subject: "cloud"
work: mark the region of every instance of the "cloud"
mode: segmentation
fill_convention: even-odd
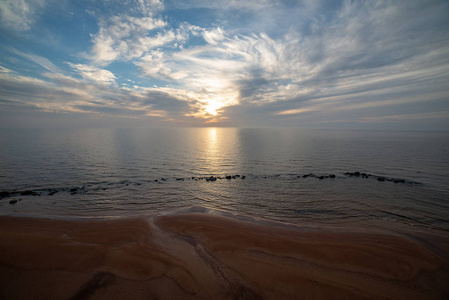
[[[0,65],[0,73],[15,73],[15,72],[11,70]]]
[[[63,71],[49,60],[43,57],[34,54],[22,52],[22,51],[12,48],[11,47],[11,52],[15,54],[23,57],[39,65],[49,71],[55,73],[63,73]]]
[[[212,1],[202,0],[186,1],[178,2],[174,0],[169,0],[165,2],[167,2],[170,6],[174,6],[178,9],[185,9],[202,8],[215,9],[238,10],[257,10],[271,8],[275,7],[282,3],[282,1],[260,0],[250,0],[244,1],[234,0]]]
[[[128,61],[140,57],[150,49],[163,45],[174,40],[176,36],[174,32],[168,29],[163,31],[156,31],[162,29],[168,25],[163,19],[153,15],[163,8],[163,4],[159,1],[155,0],[149,1],[137,0],[138,12],[133,15],[125,14],[121,13],[110,16],[102,16],[99,23],[99,30],[97,34],[93,35],[93,46],[90,53],[86,56],[98,64],[106,65],[116,60]]]
[[[116,78],[114,74],[108,70],[102,69],[92,66],[82,64],[78,64],[68,63],[71,67],[77,71],[82,77],[88,80],[93,81],[100,83],[104,83],[108,84],[115,83]]]
[[[157,12],[163,9],[164,7],[164,5],[162,1],[160,0],[138,0],[139,7],[142,14],[145,15],[149,15],[147,16],[153,15],[154,12]]]
[[[128,61],[142,56],[146,52],[151,49],[165,44],[176,39],[175,33],[171,30],[155,33],[153,29],[165,27],[167,24],[161,19],[154,19],[150,17],[138,18],[127,16],[114,16],[106,20],[100,22],[100,28],[99,33],[94,36],[91,54],[87,56],[98,64],[108,64],[116,60]]]
[[[360,120],[363,122],[371,123],[384,122],[401,122],[405,120],[409,121],[410,120],[416,121],[417,120],[440,119],[449,119],[449,111],[443,111],[439,112],[421,113],[413,114],[391,115],[383,116],[369,117],[365,117]]]
[[[142,104],[146,105],[150,105],[152,109],[159,112],[164,111],[165,115],[169,115],[173,118],[176,117],[181,119],[188,110],[189,112],[190,99],[183,97],[179,97],[179,91],[176,91],[176,93],[172,93],[170,90],[164,89],[149,89],[145,94]]]
[[[35,0],[31,1],[23,0],[2,0],[0,3],[0,24],[4,27],[19,31],[24,31],[29,29],[36,20],[36,15],[45,5],[47,1],[41,0]]]
[[[18,75],[13,72],[8,72],[6,68],[6,72],[0,72],[0,111],[7,111],[14,112],[31,110],[35,111],[61,113],[81,113],[96,116],[118,116],[128,118],[156,118],[160,121],[178,119],[179,121],[193,118],[184,115],[190,111],[195,111],[199,96],[187,91],[167,88],[146,88],[139,90],[119,87],[115,85],[106,85],[93,81],[88,82],[62,74],[48,73],[43,74],[47,80]],[[89,76],[91,67],[83,65],[73,65]]]

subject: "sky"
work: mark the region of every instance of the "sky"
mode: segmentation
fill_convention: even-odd
[[[449,130],[449,1],[441,0],[348,1],[328,0],[223,0],[219,1],[199,0],[184,1],[166,0],[0,0],[0,128],[27,127],[194,127],[198,126],[331,128],[399,130]]]

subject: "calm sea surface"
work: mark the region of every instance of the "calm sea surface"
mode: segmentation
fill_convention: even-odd
[[[286,129],[193,128],[189,129],[84,129],[76,130],[0,129],[0,191],[3,197],[0,201],[0,214],[52,217],[110,217],[151,214],[169,209],[198,206],[301,224],[327,224],[332,225],[355,224],[377,225],[383,227],[412,226],[434,230],[449,230],[449,133],[423,132],[337,131]]]

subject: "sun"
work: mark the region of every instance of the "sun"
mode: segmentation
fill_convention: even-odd
[[[218,112],[216,111],[222,107],[223,107],[223,104],[215,100],[209,100],[208,103],[205,108],[205,112],[211,115],[216,116],[217,116]]]

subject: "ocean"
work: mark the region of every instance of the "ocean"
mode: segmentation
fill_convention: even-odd
[[[141,215],[150,215],[170,210],[197,207],[297,224],[339,226],[374,226],[391,229],[449,230],[449,132],[439,132],[330,130],[278,128],[154,128],[150,129],[0,129],[0,215],[10,215],[55,218],[110,218]]]

